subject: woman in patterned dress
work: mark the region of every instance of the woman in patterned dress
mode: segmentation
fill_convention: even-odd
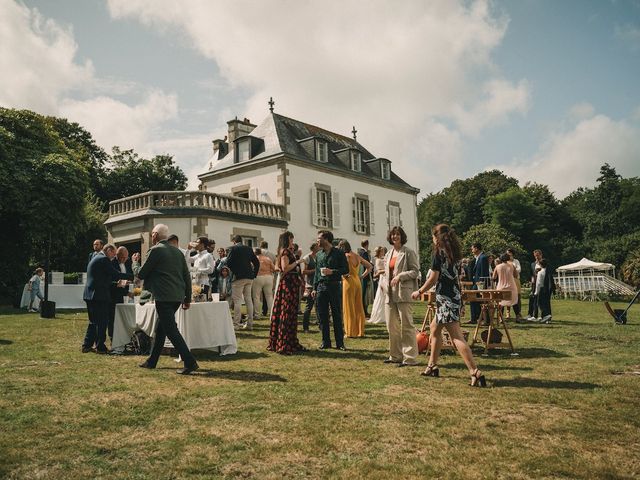
[[[462,302],[459,276],[460,264],[462,257],[460,243],[454,231],[447,224],[439,224],[434,227],[432,231],[433,246],[432,271],[423,285],[417,291],[413,292],[412,297],[417,299],[434,285],[436,286],[436,315],[430,326],[430,336],[431,350],[429,363],[422,375],[435,377],[439,376],[438,360],[442,343],[441,329],[446,328],[452,340],[470,372],[471,380],[470,385],[483,387],[487,384],[484,376],[477,367],[471,350],[465,340],[460,327],[460,315],[462,307]]]
[[[300,260],[296,260],[293,248],[293,233],[286,231],[280,235],[276,262],[279,272],[279,281],[277,285],[271,316],[271,324],[269,344],[267,349],[281,354],[289,355],[306,350],[299,342],[297,336],[297,315],[299,303],[299,293],[302,282],[299,269]]]

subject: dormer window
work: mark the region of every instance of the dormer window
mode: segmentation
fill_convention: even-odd
[[[250,159],[250,142],[249,138],[242,140],[237,142],[237,162],[241,162],[246,161]]]
[[[382,179],[389,180],[390,180],[390,163],[385,161],[382,161],[380,165],[381,167],[381,175]]]
[[[350,157],[351,161],[351,170],[354,171],[360,172],[361,170],[361,153],[355,150],[352,150],[351,153]]]
[[[324,162],[324,163],[328,162],[328,146],[327,142],[326,142],[319,140],[316,143],[316,157],[317,161]]]

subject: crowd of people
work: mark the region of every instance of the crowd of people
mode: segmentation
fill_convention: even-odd
[[[367,240],[355,252],[347,239],[335,240],[332,231],[321,230],[305,256],[296,243],[292,231],[280,234],[276,253],[270,252],[267,241],[255,249],[243,244],[241,236],[234,237],[232,247],[215,249],[215,240],[202,236],[181,248],[178,236],[170,234],[166,225],[155,225],[152,234],[152,245],[143,264],[138,252],[130,260],[127,249],[95,240],[89,260],[84,298],[87,304],[89,322],[82,348],[83,352],[107,353],[106,336],[113,338],[115,305],[130,294],[128,283],[144,280],[144,288],[155,300],[158,322],[152,352],[141,368],[155,368],[166,336],[170,339],[185,365],[178,373],[189,374],[199,367],[177,328],[174,316],[177,308],[188,308],[192,300],[192,284],[199,286],[202,300],[218,299],[229,302],[235,328],[252,330],[254,321],[268,316],[270,320],[268,350],[288,355],[307,351],[298,338],[298,318],[302,314],[302,332],[311,332],[311,314],[314,308],[321,337],[320,350],[332,348],[346,350],[345,339],[365,337],[365,322],[386,324],[389,335],[389,354],[383,363],[405,367],[418,365],[418,348],[413,317],[413,302],[430,289],[435,290],[436,314],[430,326],[430,357],[423,376],[439,376],[438,361],[444,328],[466,364],[473,386],[484,386],[486,382],[464,338],[460,325],[464,312],[462,282],[466,281],[471,289],[495,288],[512,293],[499,303],[501,308],[513,308],[517,321],[551,321],[550,297],[553,292],[552,274],[547,274],[547,263],[539,249],[534,252],[532,287],[527,318],[521,315],[521,266],[512,248],[498,256],[486,255],[478,242],[471,247],[472,258],[465,259],[456,233],[446,224],[435,225],[432,232],[433,254],[430,269],[422,286],[418,287],[420,272],[417,253],[407,246],[407,233],[400,227],[393,227],[387,234],[388,247],[377,246],[371,256]],[[471,323],[483,322],[478,302],[471,302]],[[39,283],[35,274],[30,284],[38,296]]]

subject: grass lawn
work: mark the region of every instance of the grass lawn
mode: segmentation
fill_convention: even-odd
[[[239,354],[222,358],[210,352],[195,351],[202,370],[190,377],[175,376],[176,362],[163,356],[155,372],[136,367],[143,357],[115,357],[80,353],[87,313],[60,313],[54,321],[8,309],[0,310],[0,478],[33,479],[262,478],[381,478],[640,478],[640,376],[631,372],[640,370],[640,305],[629,311],[630,325],[615,327],[601,303],[555,300],[553,325],[510,325],[518,357],[500,353],[478,358],[490,388],[472,390],[462,361],[458,355],[445,355],[441,361],[441,379],[420,377],[418,368],[396,368],[382,363],[387,351],[387,335],[384,326],[367,326],[367,339],[347,340],[348,351],[318,351],[319,333],[301,335],[301,341],[313,350],[301,356],[283,357],[266,351],[267,321],[259,321],[253,332],[238,333]],[[420,304],[415,311],[416,324],[425,310]]]

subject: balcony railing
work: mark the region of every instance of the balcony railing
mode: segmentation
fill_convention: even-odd
[[[284,206],[260,201],[202,191],[153,191],[127,197],[109,202],[109,216],[113,217],[147,209],[160,208],[164,209],[177,208],[203,208],[215,211],[247,215],[285,221],[285,213]]]

